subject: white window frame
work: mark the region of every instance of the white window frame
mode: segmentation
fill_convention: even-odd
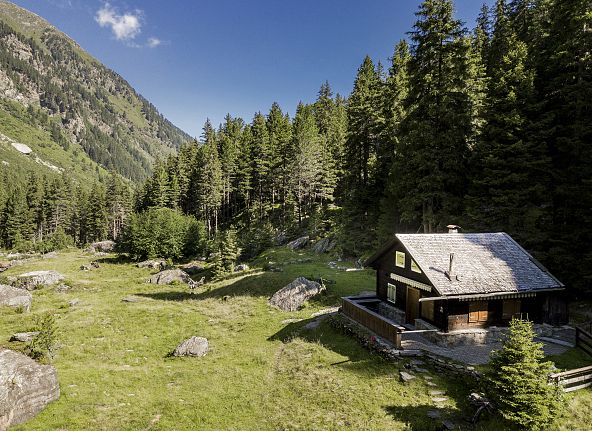
[[[395,257],[395,262],[396,266],[401,268],[405,268],[406,260],[406,256],[405,252],[397,251],[396,250]],[[402,264],[399,263],[400,258],[402,260]]]
[[[396,302],[396,285],[389,283],[387,283],[387,300],[393,304],[397,303]]]
[[[419,267],[416,262],[412,259],[411,260],[411,271],[418,273],[422,273],[421,269]]]

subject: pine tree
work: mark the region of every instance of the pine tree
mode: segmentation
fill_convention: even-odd
[[[273,103],[267,118],[267,125],[269,136],[271,151],[271,167],[270,171],[272,188],[271,197],[273,206],[278,201],[281,208],[280,215],[280,222],[285,223],[287,208],[290,198],[289,187],[290,175],[291,171],[289,162],[293,155],[292,131],[289,116],[283,113],[278,103]]]
[[[18,247],[30,239],[31,231],[32,227],[28,215],[28,208],[24,191],[18,184],[10,191],[1,219],[1,223],[3,227],[3,236],[2,240],[5,247],[9,249]]]
[[[379,177],[385,182],[375,185],[385,190],[381,201],[380,216],[378,227],[378,236],[379,242],[384,242],[395,233],[399,224],[400,212],[396,193],[398,177],[397,169],[393,166],[395,154],[398,149],[401,135],[401,125],[406,116],[406,103],[409,93],[409,67],[411,59],[408,43],[404,39],[396,45],[383,96],[384,100],[386,123],[381,138],[383,144],[380,158]]]
[[[501,349],[493,352],[484,382],[484,388],[487,394],[494,402],[498,410],[504,418],[523,429],[533,431],[546,430],[558,414],[560,406],[560,393],[558,388],[548,384],[548,377],[552,369],[552,362],[543,362],[544,354],[541,343],[534,342],[534,333],[531,322],[517,319],[513,319],[510,324],[509,332],[504,341]]]
[[[548,171],[552,185],[549,192],[552,198],[552,211],[545,263],[562,276],[561,280],[579,290],[590,292],[589,281],[592,276],[592,252],[589,245],[592,241],[592,216],[590,210],[592,206],[592,129],[592,56],[589,51],[592,44],[592,18],[590,0],[564,0],[553,2],[549,12],[549,22],[541,33],[546,35],[541,43],[541,53],[538,57],[538,74],[536,85],[540,99],[536,128],[542,131],[541,139],[548,143],[553,168]]]
[[[103,240],[106,238],[108,230],[108,217],[106,207],[106,200],[104,187],[98,183],[94,183],[88,196],[86,220],[86,238],[88,242],[93,242]]]
[[[272,182],[271,174],[272,162],[272,153],[270,140],[265,118],[261,113],[257,113],[254,117],[251,128],[251,155],[253,191],[257,199],[257,209],[258,217],[261,221],[265,217],[270,209]]]
[[[475,229],[483,231],[507,231],[530,248],[541,242],[540,234],[545,213],[542,209],[548,206],[545,180],[549,166],[546,146],[538,140],[534,139],[535,133],[529,117],[529,109],[533,99],[534,71],[527,66],[528,53],[526,44],[520,41],[509,25],[503,0],[497,2],[497,15],[491,49],[499,59],[497,67],[492,68],[488,90],[483,133],[474,153],[475,165],[467,211]]]
[[[367,56],[358,70],[353,91],[349,98],[347,110],[348,120],[348,131],[344,151],[344,175],[340,189],[343,193],[340,198],[343,203],[342,239],[344,248],[347,252],[355,254],[368,249],[373,241],[376,224],[378,200],[377,191],[372,188],[372,176],[375,172],[376,162],[376,150],[381,127],[385,121],[381,110],[381,93],[382,85],[377,71],[371,59]]]
[[[454,19],[452,2],[448,0],[424,0],[416,14],[418,19],[411,34],[413,58],[410,64],[410,90],[407,104],[408,113],[401,128],[402,135],[394,166],[398,176],[397,193],[400,198],[401,220],[416,228],[418,222],[425,232],[434,232],[462,214],[462,198],[466,190],[466,164],[472,127],[471,117],[472,109],[471,102],[465,90],[468,78],[468,66],[467,45],[464,39],[465,31],[458,20]]]
[[[214,271],[217,276],[227,273],[231,273],[234,269],[235,264],[240,252],[237,242],[236,231],[232,228],[226,230],[223,232],[219,241],[218,254],[214,267]]]
[[[301,226],[304,218],[321,195],[321,191],[323,164],[322,143],[311,106],[300,103],[297,108],[293,126],[293,142],[292,146],[294,150],[293,160],[291,168],[291,189],[296,201],[299,225]]]

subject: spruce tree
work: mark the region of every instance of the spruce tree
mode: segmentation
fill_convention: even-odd
[[[474,152],[473,177],[467,211],[474,229],[482,231],[507,231],[532,250],[545,239],[540,237],[545,217],[544,208],[548,207],[546,179],[549,167],[547,149],[543,142],[532,138],[537,135],[532,126],[529,109],[534,97],[534,71],[528,67],[528,52],[526,44],[518,39],[508,21],[503,0],[498,0],[495,26],[491,48],[497,59],[497,66],[491,69],[485,111],[486,124]]]
[[[30,239],[32,227],[28,214],[28,208],[25,193],[21,186],[17,184],[10,192],[1,218],[1,223],[3,227],[3,243],[6,248],[10,249],[22,246],[24,242]]]
[[[376,150],[381,129],[384,123],[384,114],[381,108],[381,95],[382,85],[378,72],[368,55],[358,70],[353,91],[349,98],[347,109],[348,123],[348,131],[344,151],[344,174],[340,188],[342,192],[340,198],[343,203],[342,238],[343,246],[347,253],[356,254],[368,249],[373,241],[376,226],[379,200],[377,196],[378,191],[372,188],[376,164]]]
[[[483,384],[486,393],[494,402],[497,409],[504,418],[522,429],[534,431],[546,430],[558,414],[560,406],[560,393],[558,388],[548,384],[548,377],[552,369],[552,362],[543,362],[544,356],[542,344],[534,341],[534,333],[531,322],[514,318],[510,324],[509,332],[503,342],[501,349],[493,352]]]
[[[410,89],[407,104],[408,113],[401,127],[402,135],[394,166],[398,176],[397,193],[400,198],[401,219],[416,230],[419,224],[425,232],[433,232],[462,215],[462,198],[466,190],[466,164],[472,128],[472,106],[466,90],[469,69],[465,31],[460,22],[453,17],[453,8],[451,0],[424,0],[416,14],[418,18],[411,33],[413,59],[410,64]]]

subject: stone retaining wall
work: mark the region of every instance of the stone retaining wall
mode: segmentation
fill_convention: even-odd
[[[395,323],[400,324],[405,324],[405,312],[383,301],[379,303],[378,313],[382,316],[391,320]]]
[[[503,336],[508,332],[508,327],[499,327],[493,326],[488,328],[484,328],[460,330],[449,332],[430,332],[422,334],[425,338],[438,345],[444,347],[453,347],[465,345],[479,345],[496,343],[502,341]],[[534,332],[539,336],[557,339],[558,340],[568,342],[575,345],[575,329],[567,325],[559,326],[554,326],[546,324],[535,324],[533,327]],[[437,328],[421,319],[416,319],[415,323],[416,329],[423,329],[432,330]]]

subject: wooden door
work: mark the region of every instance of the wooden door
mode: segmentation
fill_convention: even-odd
[[[408,286],[407,285],[406,306],[406,323],[415,324],[415,319],[418,318],[419,312],[419,304],[420,292],[418,289]]]

